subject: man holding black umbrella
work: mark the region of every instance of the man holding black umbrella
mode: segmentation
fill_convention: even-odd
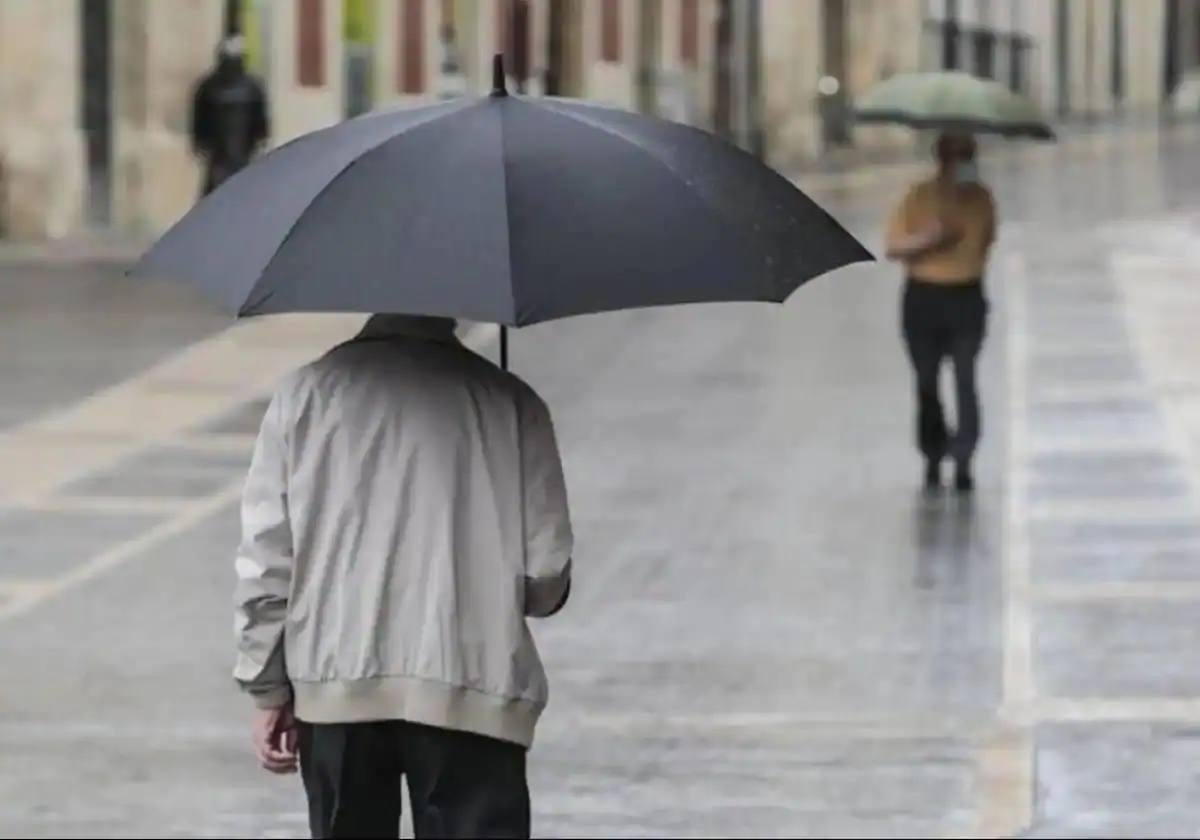
[[[980,182],[975,161],[976,147],[971,135],[947,132],[936,143],[937,175],[912,187],[891,218],[887,236],[887,256],[903,262],[908,279],[903,302],[903,331],[916,376],[918,443],[926,461],[924,484],[930,491],[940,486],[942,461],[949,455],[956,464],[955,486],[962,493],[974,489],[971,462],[980,434],[980,410],[975,377],[976,359],[984,339],[987,310],[983,281],[988,256],[995,237],[995,207],[990,191]],[[952,435],[948,430],[939,394],[939,376],[942,363],[948,356],[954,363],[958,429]]]
[[[569,594],[573,542],[561,465],[548,407],[527,385],[464,348],[455,337],[453,320],[432,317],[374,316],[358,337],[284,380],[266,411],[244,494],[242,544],[237,557],[237,679],[257,704],[254,743],[263,767],[278,774],[302,769],[314,837],[398,837],[402,778],[407,780],[417,837],[529,837],[531,816],[524,761],[548,694],[545,675],[525,618],[550,616],[562,608]]]
[[[317,832],[393,833],[397,778],[408,772],[418,831],[425,835],[525,834],[529,831],[523,757],[545,698],[544,676],[523,618],[554,613],[568,594],[572,542],[561,473],[548,410],[528,387],[456,346],[447,320],[373,319],[363,336],[285,382],[266,415],[246,494],[240,573],[238,678],[262,708],[257,739],[264,765],[285,772],[303,766]],[[185,282],[241,317],[288,312],[408,312],[517,327],[589,313],[721,301],[783,301],[814,277],[873,257],[838,222],[786,179],[740,149],[691,128],[588,103],[508,95],[503,60],[495,57],[491,95],[383,112],[322,130],[265,154],[186,215],[145,254],[131,274]]]

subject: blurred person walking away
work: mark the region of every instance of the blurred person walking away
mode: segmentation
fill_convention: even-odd
[[[242,540],[237,559],[237,662],[233,676],[258,706],[252,735],[261,764],[274,773],[302,772],[313,837],[398,837],[402,778],[407,782],[416,837],[529,837],[531,829],[525,758],[547,698],[546,677],[525,618],[553,616],[569,596],[573,541],[561,464],[549,410],[530,387],[459,344],[452,319],[377,314],[358,336],[283,381],[265,413],[245,489]]]
[[[912,187],[892,215],[887,232],[887,256],[904,264],[906,279],[902,310],[902,331],[915,372],[917,399],[917,442],[925,460],[924,486],[931,491],[941,486],[941,464],[947,456],[955,460],[955,487],[961,492],[970,492],[974,486],[971,463],[981,432],[980,407],[976,384],[976,360],[985,336],[988,305],[984,287],[985,270],[996,229],[994,198],[979,179],[974,138],[967,134],[948,132],[939,135],[935,148],[938,170],[935,176]],[[944,358],[953,361],[957,412],[957,431],[949,432],[939,393],[939,375]]]
[[[269,135],[269,121],[266,95],[261,82],[246,72],[244,60],[244,43],[241,36],[234,34],[223,39],[218,49],[216,67],[200,81],[193,94],[191,114],[191,136],[194,153],[202,160],[205,169],[201,195],[207,195],[248,164]]]

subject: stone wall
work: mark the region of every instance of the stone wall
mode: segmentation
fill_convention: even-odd
[[[151,0],[123,0],[113,4],[114,51],[113,96],[113,222],[128,231],[157,231],[168,227],[193,205],[199,195],[201,168],[191,151],[189,132],[191,94],[199,79],[213,67],[221,31],[222,4],[211,0],[171,0],[170,4]]]
[[[75,0],[3,0],[0,4],[0,235],[20,239],[58,238],[76,231],[82,223],[86,177],[85,147],[79,125],[79,30],[78,6]]]
[[[921,0],[889,0],[883,4],[870,0],[847,0],[847,77],[845,81],[851,104],[879,82],[893,75],[921,69],[921,43],[923,12]],[[862,125],[854,128],[855,147],[869,151],[884,149],[906,149],[913,145],[916,136],[912,130],[903,127]]]
[[[402,0],[377,0],[377,16],[376,38],[373,46],[375,107],[418,104],[436,99],[442,54],[440,35],[442,7],[440,0],[422,0],[423,6],[422,22],[424,35],[423,52],[423,76],[425,91],[419,95],[404,93],[399,82],[402,57],[400,48],[403,20]]]
[[[318,87],[307,87],[299,85],[297,69],[297,36],[296,3],[291,0],[284,2],[277,0],[271,5],[271,33],[268,47],[272,132],[272,142],[278,145],[309,131],[335,123],[343,118],[344,70],[342,29],[342,5],[340,0],[324,0],[324,84]]]
[[[814,157],[820,151],[820,127],[816,107],[817,86],[822,67],[821,26],[818,4],[791,0],[763,0],[761,13],[762,117],[767,159],[775,167],[786,170]]]

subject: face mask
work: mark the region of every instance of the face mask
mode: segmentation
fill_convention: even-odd
[[[980,179],[979,169],[977,163],[973,160],[967,161],[959,161],[955,163],[953,172],[955,183],[962,185],[977,183]]]

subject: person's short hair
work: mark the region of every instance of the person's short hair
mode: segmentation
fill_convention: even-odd
[[[934,154],[939,160],[948,156],[953,152],[958,152],[954,157],[965,157],[972,160],[977,154],[977,146],[974,136],[966,132],[945,131],[939,134],[934,146]]]
[[[219,56],[223,58],[244,58],[246,53],[245,40],[243,36],[239,34],[236,34],[225,37],[220,43],[218,49]]]

